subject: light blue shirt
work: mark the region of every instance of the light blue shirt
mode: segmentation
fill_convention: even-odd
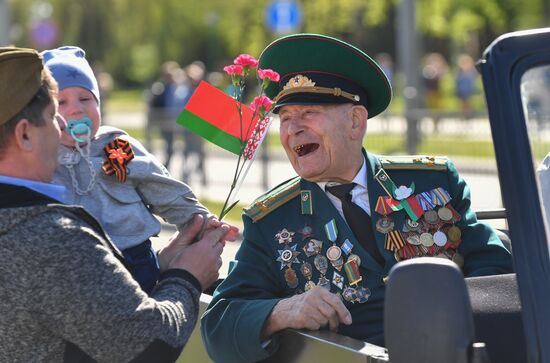
[[[66,188],[62,185],[50,183],[45,183],[32,180],[6,176],[0,175],[0,183],[9,184],[19,186],[26,187],[56,200],[62,203],[65,203],[65,199],[64,197]]]

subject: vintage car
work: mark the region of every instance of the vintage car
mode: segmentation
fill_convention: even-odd
[[[539,168],[541,161],[550,149],[550,38],[550,28],[505,34],[497,39],[487,48],[477,66],[482,76],[493,138],[504,209],[478,212],[478,219],[506,218],[508,229],[501,231],[502,240],[512,245],[515,274],[464,279],[459,268],[449,261],[431,258],[418,258],[398,263],[390,273],[385,305],[385,325],[386,347],[380,347],[327,331],[310,332],[289,330],[282,333],[281,350],[267,361],[274,362],[536,362],[550,362],[550,257],[548,245],[549,237],[544,204],[545,192],[550,193],[550,177],[545,174],[546,167]],[[209,362],[197,328],[179,361],[183,362]],[[201,298],[201,314],[212,297],[204,293]]]

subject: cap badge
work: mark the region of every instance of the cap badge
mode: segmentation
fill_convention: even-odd
[[[288,89],[306,87],[313,87],[315,86],[315,82],[303,75],[297,75],[293,77],[292,77],[283,88],[284,90]]]

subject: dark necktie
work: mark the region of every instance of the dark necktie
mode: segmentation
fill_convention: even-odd
[[[384,260],[377,247],[370,217],[361,207],[352,202],[351,190],[357,185],[354,183],[349,183],[328,187],[327,185],[326,190],[341,200],[344,217],[358,241],[363,245],[368,252],[381,266],[385,265]]]

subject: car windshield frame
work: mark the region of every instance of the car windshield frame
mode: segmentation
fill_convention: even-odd
[[[550,362],[550,347],[547,343],[550,338],[550,259],[547,230],[538,187],[522,100],[521,89],[522,78],[526,71],[541,65],[550,65],[550,28],[510,33],[499,37],[488,47],[478,65],[483,80],[493,139],[503,202],[506,209],[510,235],[512,243],[514,264],[516,271],[522,308],[522,314],[528,358],[530,362]]]

